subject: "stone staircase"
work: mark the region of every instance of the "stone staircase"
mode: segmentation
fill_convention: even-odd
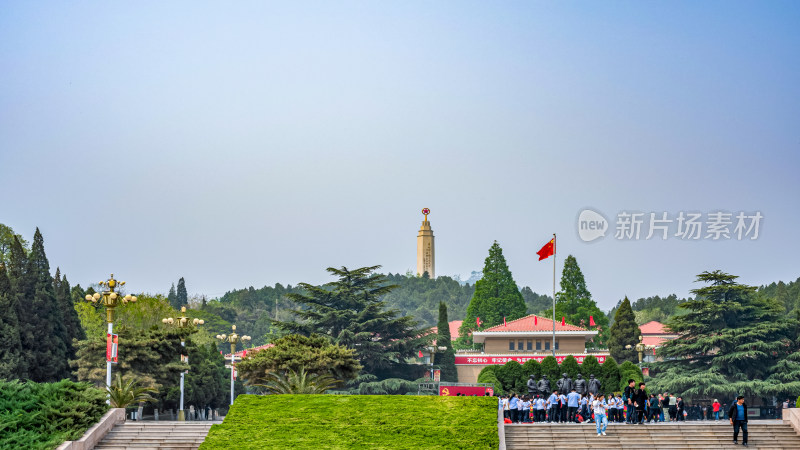
[[[597,436],[595,424],[519,424],[505,425],[505,440],[507,449],[635,449],[740,449],[744,447],[732,444],[732,426],[727,422],[690,422],[647,424],[643,425],[609,424],[605,436]],[[790,425],[777,420],[749,421],[749,449],[800,449],[800,437]],[[738,441],[742,442],[741,430]]]
[[[222,422],[194,422],[161,421],[157,422],[125,422],[114,427],[93,449],[100,450],[156,450],[182,450],[197,449],[204,440],[212,424]]]

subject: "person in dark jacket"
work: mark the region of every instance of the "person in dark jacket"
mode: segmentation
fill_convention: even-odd
[[[648,397],[645,388],[645,383],[640,381],[639,385],[639,389],[635,391],[634,396],[634,406],[636,410],[636,414],[634,419],[636,423],[641,425],[645,417],[645,408],[647,407]]]
[[[740,395],[737,397],[737,401],[731,407],[728,412],[729,419],[734,428],[733,437],[733,443],[738,445],[738,436],[740,427],[743,431],[743,445],[748,446],[747,412],[747,406],[744,401],[744,397]]]
[[[677,420],[680,421],[684,421],[685,419],[684,413],[685,409],[685,404],[682,398],[683,397],[677,397]]]
[[[626,423],[633,423],[634,417],[634,412],[633,397],[635,393],[635,379],[628,379],[628,386],[625,387],[624,392],[624,400],[627,405],[627,410]]]

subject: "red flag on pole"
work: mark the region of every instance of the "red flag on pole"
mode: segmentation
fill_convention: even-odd
[[[478,317],[476,317],[476,323],[479,328],[481,324],[480,318]]]
[[[565,317],[563,315],[562,318],[561,325],[564,326],[566,325],[565,321]]]
[[[504,327],[507,327],[506,317],[504,315],[504,320],[503,318],[504,323]]]
[[[534,316],[535,324],[536,325],[538,325],[538,316]]]
[[[418,353],[418,357],[421,358],[423,358],[423,354],[421,350]]]
[[[596,324],[593,318],[593,316],[590,316],[590,320],[589,322],[590,326],[596,326]]]
[[[553,238],[548,243],[543,246],[537,253],[539,256],[539,261],[548,258],[554,254],[554,245],[555,243]]]

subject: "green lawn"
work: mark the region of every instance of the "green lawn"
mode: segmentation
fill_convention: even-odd
[[[453,448],[476,449],[497,449],[499,444],[497,429],[497,399],[490,397],[388,396],[302,395],[270,395],[266,396],[240,395],[223,422],[212,427],[200,450],[233,449],[301,449],[305,448],[324,449],[432,449]]]

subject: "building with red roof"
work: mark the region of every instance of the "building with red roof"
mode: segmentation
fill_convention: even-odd
[[[639,326],[642,338],[642,342],[645,346],[646,349],[643,360],[646,362],[655,361],[656,349],[663,345],[665,341],[676,339],[678,335],[669,331],[663,324],[657,321],[652,321]]]
[[[569,355],[574,355],[580,364],[588,354],[585,343],[598,335],[598,330],[591,330],[571,324],[562,325],[560,321],[555,321],[555,334],[553,320],[535,315],[530,315],[525,317],[507,322],[481,331],[475,331],[472,335],[473,342],[482,346],[482,350],[462,350],[457,352],[456,360],[459,382],[468,383],[475,383],[481,370],[488,365],[501,365],[512,360],[522,363],[534,358],[541,362],[545,357],[555,354],[556,360],[560,363]],[[602,364],[609,353],[605,351],[592,353]]]

